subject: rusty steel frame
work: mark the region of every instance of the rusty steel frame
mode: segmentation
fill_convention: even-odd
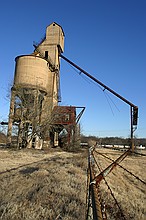
[[[87,182],[87,187],[89,188],[88,199],[88,205],[87,209],[86,220],[87,220],[91,219],[91,215],[92,215],[94,220],[102,220],[107,218],[103,218],[103,215],[102,204],[100,203],[99,192],[98,188],[100,183],[104,178],[105,181],[105,177],[126,157],[128,157],[127,156],[131,150],[130,148],[125,152],[121,155],[106,168],[102,171],[96,176],[95,174],[95,170],[94,170],[96,162],[94,156],[93,152],[95,151],[95,146],[89,148],[88,163]],[[92,202],[92,207],[91,206],[90,202],[91,204]],[[119,205],[118,206],[120,209]],[[92,208],[92,210],[90,209]],[[123,216],[124,218],[124,215]]]
[[[130,148],[125,152],[121,155],[114,161],[108,167],[102,171],[100,169],[100,174],[96,176],[95,175],[95,171],[94,169],[97,164],[93,153],[95,150],[95,146],[89,148],[88,165],[88,172],[87,187],[89,188],[88,199],[88,205],[86,219],[87,220],[91,219],[91,215],[93,216],[93,220],[106,220],[107,218],[106,214],[105,216],[102,209],[102,204],[100,203],[99,190],[98,190],[100,182],[104,179],[105,181],[105,177],[126,157],[128,157],[127,156],[131,150]],[[124,219],[125,219],[125,217],[117,201],[113,195],[112,195],[115,200],[117,205],[121,212]],[[90,204],[91,202],[92,200],[92,205]],[[92,207],[92,212],[91,210]],[[109,189],[109,186],[108,187]]]
[[[92,152],[93,148],[91,148],[89,149],[88,164],[88,173],[89,177],[88,178],[90,179],[89,184],[90,182],[89,186],[89,190],[88,207],[87,213],[86,220],[90,219],[89,218],[89,209],[92,208],[92,212],[91,214],[93,215],[93,219],[96,220],[103,220],[101,206],[99,198],[99,194],[97,185],[93,183],[94,178],[95,180],[94,167],[94,159],[92,155]],[[92,207],[89,207],[90,205],[89,203],[91,199],[92,203]]]
[[[121,161],[125,159],[124,158],[128,155],[131,150],[130,147],[128,150],[121,155],[119,156],[121,157],[119,157],[112,163],[99,174],[100,175],[95,176],[94,180],[93,181],[94,184],[98,185],[101,181],[101,180],[107,176]]]
[[[78,123],[82,115],[85,110],[85,107],[77,107],[76,105],[76,109],[79,108],[77,109],[81,108],[82,108],[82,109],[78,115],[76,117],[76,125]]]
[[[115,202],[115,203],[120,211],[122,217],[124,217],[124,220],[125,220],[125,218],[122,210],[121,209],[120,205],[118,204],[117,199],[116,199],[114,194],[106,179],[104,177],[103,179],[104,181],[107,186],[107,187],[111,194]],[[103,208],[105,209],[101,212],[103,212],[104,220],[107,220],[106,207]],[[101,169],[99,165],[95,159],[94,153],[93,155],[94,159],[97,166],[100,172],[101,172]],[[94,148],[94,152],[97,152],[95,150]]]

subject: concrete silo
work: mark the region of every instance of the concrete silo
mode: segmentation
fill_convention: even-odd
[[[60,79],[59,72],[60,69],[59,54],[63,52],[64,48],[64,33],[61,26],[54,22],[46,28],[46,34],[40,43],[34,44],[35,48],[34,52],[29,55],[24,55],[16,57],[15,61],[16,61],[15,69],[14,82],[11,91],[11,97],[9,117],[8,128],[8,144],[10,144],[12,139],[12,132],[14,124],[18,127],[18,146],[25,144],[32,146],[32,142],[34,142],[40,146],[42,141],[49,136],[48,133],[49,126],[51,123],[51,114],[54,107],[58,105],[59,97],[59,83]]]

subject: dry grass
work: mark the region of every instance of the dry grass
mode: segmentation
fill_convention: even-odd
[[[59,149],[49,149],[48,151],[32,150],[22,150],[18,151],[14,150],[2,149],[0,151],[0,219],[5,220],[78,220],[85,220],[86,201],[87,153],[84,149],[82,152],[74,153],[63,151]],[[114,194],[125,216],[125,219],[141,220],[145,219],[146,210],[145,206],[146,202],[146,190],[145,185],[121,169],[120,167],[116,167],[106,178],[106,179]],[[112,220],[117,220],[122,219],[119,210],[114,201],[109,190],[103,180],[100,184],[100,191],[101,197],[106,203],[108,219]],[[146,181],[145,169],[146,165],[145,157],[135,156],[129,156],[120,164],[123,166],[145,181]],[[113,159],[116,159],[121,153],[121,152],[105,149],[99,149],[99,152],[103,153]],[[102,169],[106,168],[111,162],[103,157],[96,154],[96,158]],[[99,172],[97,169],[97,175]]]
[[[32,220],[34,219],[39,220],[49,220],[62,219],[66,220],[85,219],[86,176],[86,166],[87,160],[86,153],[68,153],[61,151],[55,151],[51,150],[50,152],[38,151],[27,151],[29,150],[17,151],[1,150],[1,171],[12,169],[11,171],[1,174],[0,179],[0,218],[4,220],[8,219],[11,220],[23,219]],[[14,169],[14,167],[19,167],[18,169]]]
[[[113,193],[124,215],[127,220],[131,219],[136,220],[145,220],[146,218],[146,185],[142,183],[134,177],[119,167],[118,166],[105,178]],[[146,162],[146,157],[138,156],[128,156],[119,164],[121,165],[130,171],[141,179],[146,182],[146,176],[145,172]],[[115,203],[115,202],[111,195],[110,191],[107,186],[103,180],[100,184],[100,190],[101,196],[104,201],[106,201],[106,205],[108,217],[108,219],[112,220],[113,219],[122,219],[119,209]],[[112,159],[116,159],[123,153],[116,151],[104,149],[98,149],[97,152],[99,151]],[[96,159],[102,169],[106,168],[111,162],[103,157],[96,154]],[[99,171],[97,171],[98,175]]]

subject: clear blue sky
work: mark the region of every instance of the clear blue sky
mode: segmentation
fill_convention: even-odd
[[[1,42],[0,55],[0,120],[7,120],[9,109],[9,102],[6,97],[9,86],[13,80],[15,63],[15,57],[24,54],[30,54],[33,50],[33,41],[38,41],[44,36],[46,27],[54,21],[62,26],[65,34],[65,48],[64,55],[102,82],[114,90],[139,107],[139,119],[138,128],[135,134],[138,137],[146,137],[146,55],[146,0],[93,0],[89,1],[85,0],[52,0],[54,1],[44,0],[39,1],[33,0],[6,0],[0,2],[0,28],[1,32],[0,37]],[[105,136],[117,136],[128,137],[130,134],[130,110],[129,106],[106,91],[103,92],[101,88],[82,74],[78,74],[70,65],[61,59],[61,83],[62,105],[86,106],[86,110],[81,120],[81,127],[82,133],[86,135]]]

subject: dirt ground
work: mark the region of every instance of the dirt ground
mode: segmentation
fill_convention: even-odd
[[[87,171],[88,161],[87,150],[83,150],[77,153],[66,152],[57,147],[56,149],[42,150],[26,149],[20,150],[0,149],[0,219],[5,220],[77,220],[85,220],[86,206],[87,178]],[[146,212],[146,186],[137,179],[129,174],[119,167],[116,167],[106,178],[107,181],[122,210],[125,214],[125,219],[141,220],[145,220]],[[145,169],[146,165],[146,157],[138,156],[127,156],[121,164],[141,179],[146,181]],[[119,220],[120,218],[118,211],[114,213],[116,205],[107,186],[103,180],[100,184],[100,190],[101,198],[106,201],[106,206],[109,219]],[[105,149],[97,149],[97,153],[98,151],[115,160],[122,152]],[[96,159],[102,169],[104,169],[112,162],[95,153]]]

